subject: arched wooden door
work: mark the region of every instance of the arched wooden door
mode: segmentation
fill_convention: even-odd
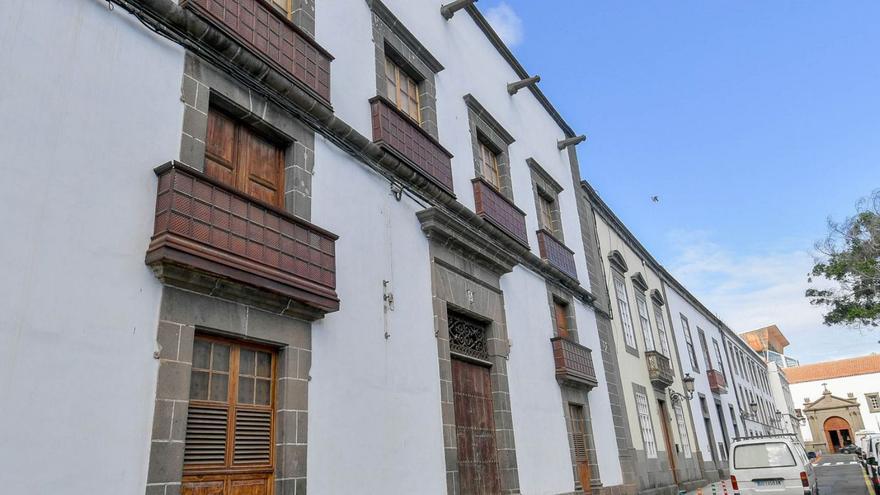
[[[837,452],[840,448],[852,443],[853,439],[852,431],[849,423],[845,419],[835,416],[827,419],[824,424],[824,430],[827,444],[830,452]]]

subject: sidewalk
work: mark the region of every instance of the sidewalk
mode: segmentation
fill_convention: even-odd
[[[686,492],[681,492],[689,495],[733,495],[733,491],[729,480],[723,480],[692,491]]]

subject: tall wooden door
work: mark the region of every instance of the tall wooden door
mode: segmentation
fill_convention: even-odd
[[[576,474],[581,487],[585,494],[591,494],[592,490],[590,481],[591,477],[591,473],[588,454],[588,449],[587,426],[583,406],[579,404],[569,404],[569,411],[571,423],[572,441],[574,453],[574,458]]]
[[[209,112],[206,147],[205,173],[234,188],[250,196],[274,206],[283,207],[283,149],[221,111],[212,108]]]
[[[273,495],[274,456],[273,442],[274,426],[274,392],[275,356],[271,349],[241,345],[232,341],[197,336],[194,342],[189,404],[187,418],[184,452],[184,470],[181,488],[181,495]]]
[[[494,415],[489,368],[454,358],[451,360],[452,368],[453,395],[458,455],[458,464],[461,495],[491,495],[500,494],[501,490],[495,434]]]
[[[664,401],[658,401],[658,409],[660,413],[660,419],[662,431],[665,443],[668,460],[673,476],[674,483],[678,483],[676,468],[676,464],[674,448],[674,443],[670,431],[670,419]]]

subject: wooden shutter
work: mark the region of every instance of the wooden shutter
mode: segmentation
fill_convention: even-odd
[[[184,475],[181,488],[182,495],[269,495],[271,491],[274,468],[273,444],[275,355],[270,349],[239,344],[232,341],[197,336],[193,346],[193,363],[184,455]]]
[[[282,148],[226,114],[213,108],[209,110],[205,162],[205,173],[246,194],[274,206],[283,207],[283,186],[284,180],[283,162],[284,152]]]
[[[568,319],[568,313],[566,305],[557,301],[554,301],[555,319],[557,332],[557,336],[565,338],[569,338]]]
[[[575,473],[582,489],[586,493],[591,493],[591,484],[590,486],[591,473],[588,454],[588,443],[586,422],[583,405],[570,403],[569,406],[569,412],[571,424],[572,447],[575,466]]]

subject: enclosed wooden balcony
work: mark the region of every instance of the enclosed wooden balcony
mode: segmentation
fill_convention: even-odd
[[[591,349],[561,337],[551,338],[557,380],[563,383],[592,388],[598,385],[591,355]]]
[[[653,386],[660,389],[664,389],[672,385],[674,378],[674,373],[669,358],[656,351],[646,351],[645,356],[649,373],[649,376]]]
[[[547,230],[542,229],[537,231],[537,235],[540,253],[541,258],[573,279],[577,280],[577,275],[574,256],[574,252],[567,247]]]
[[[711,389],[713,393],[718,394],[723,394],[727,392],[727,386],[726,379],[723,373],[719,371],[710,368],[707,372],[707,376],[709,383]]]
[[[178,162],[170,162],[156,169],[158,187],[153,236],[145,260],[165,283],[198,291],[223,292],[223,297],[247,302],[300,316],[316,318],[340,308],[336,292],[335,235],[277,208],[249,197],[226,185]]]
[[[436,139],[423,129],[410,117],[398,109],[391,101],[381,96],[370,98],[372,121],[373,141],[402,159],[422,175],[452,195],[453,190],[451,162],[452,154],[442,147]]]
[[[476,213],[523,245],[528,247],[525,213],[482,178],[476,178],[472,180],[474,193]]]
[[[195,12],[205,20],[237,41],[263,61],[299,82],[312,93],[329,106],[331,97],[330,84],[330,64],[334,57],[316,43],[312,37],[302,31],[279,10],[265,0],[181,0],[180,5]]]

